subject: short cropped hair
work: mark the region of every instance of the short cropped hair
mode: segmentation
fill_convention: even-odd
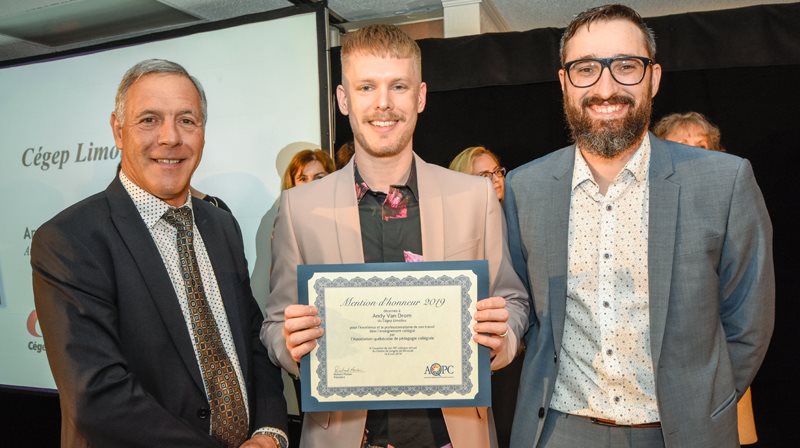
[[[341,62],[343,71],[351,55],[360,53],[384,58],[388,57],[400,59],[409,58],[413,59],[418,72],[421,78],[421,51],[415,40],[410,37],[396,26],[385,24],[373,24],[344,35],[341,51]]]
[[[500,165],[499,158],[494,153],[482,146],[476,146],[474,147],[468,147],[458,154],[451,162],[449,166],[449,169],[468,174],[472,174],[472,166],[475,159],[484,154],[490,156],[499,167]]]
[[[297,152],[294,156],[287,167],[283,177],[281,190],[287,190],[295,187],[294,176],[309,163],[316,160],[320,162],[327,173],[329,174],[335,171],[336,169],[332,160],[328,153],[319,149],[308,149]]]
[[[566,61],[566,46],[568,42],[577,32],[581,27],[585,26],[589,27],[593,23],[620,19],[629,21],[634,24],[641,30],[644,35],[650,59],[655,59],[656,51],[656,46],[654,33],[646,24],[640,15],[630,7],[618,4],[610,4],[589,9],[577,15],[569,24],[562,35],[560,43],[560,56],[562,66]]]
[[[718,151],[725,152],[724,148],[721,144],[721,134],[719,128],[715,125],[702,114],[698,112],[692,112],[670,114],[660,119],[653,128],[653,133],[658,137],[663,139],[674,130],[682,126],[691,125],[696,125],[703,129],[708,139],[709,149]]]
[[[189,79],[197,89],[201,102],[202,123],[205,125],[207,118],[207,103],[206,96],[201,84],[197,79],[190,75],[186,69],[181,65],[171,61],[159,59],[150,59],[139,62],[128,70],[123,77],[118,87],[115,102],[115,113],[120,124],[124,125],[125,118],[124,113],[128,90],[136,81],[145,76],[151,74],[175,74],[183,76]]]

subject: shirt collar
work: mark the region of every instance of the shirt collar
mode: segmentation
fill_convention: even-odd
[[[410,172],[405,184],[403,185],[392,185],[389,187],[400,188],[407,187],[412,193],[417,202],[419,198],[417,181],[416,166],[415,161],[413,158]],[[358,202],[360,202],[364,195],[368,192],[374,192],[363,179],[360,174],[357,165],[354,160],[354,173],[356,196]]]
[[[132,181],[120,170],[119,178],[127,192],[133,201],[136,208],[142,218],[148,229],[152,229],[163,216],[167,210],[173,207],[140,187]],[[183,205],[192,208],[190,193],[187,193],[187,202]]]
[[[632,175],[636,181],[642,182],[647,179],[651,149],[649,133],[646,133],[642,141],[632,157],[625,165],[614,181],[627,174]],[[586,181],[595,182],[587,163],[576,144],[575,151],[575,157],[574,170],[572,182],[572,190]]]

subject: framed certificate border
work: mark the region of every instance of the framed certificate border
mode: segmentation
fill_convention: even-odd
[[[484,260],[467,261],[400,263],[380,263],[305,265],[298,265],[298,287],[299,303],[315,305],[323,322],[324,334],[318,341],[318,347],[301,359],[301,411],[306,412],[365,409],[389,409],[491,406],[491,393],[489,349],[472,341],[473,307],[478,300],[488,297],[488,262]],[[326,288],[390,288],[400,286],[459,286],[462,296],[460,302],[461,370],[460,381],[456,384],[430,385],[390,385],[374,386],[354,384],[332,386],[327,378],[328,346],[329,334],[349,329],[327,329],[325,298]],[[477,389],[472,373],[477,368]],[[312,375],[312,356],[317,367]],[[477,288],[472,288],[471,279],[477,280]],[[469,290],[477,293],[476,298],[468,295]],[[317,390],[312,394],[312,378]],[[477,366],[473,353],[477,347]],[[433,363],[430,369],[437,369],[438,364]],[[375,397],[398,397],[395,399],[384,399]],[[433,277],[430,271],[438,271]],[[386,272],[393,272],[388,278]],[[378,372],[380,367],[372,367]],[[437,358],[433,353],[431,359]]]

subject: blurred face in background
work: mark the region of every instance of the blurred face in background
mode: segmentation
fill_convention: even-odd
[[[495,159],[491,156],[487,154],[481,154],[473,160],[472,167],[472,174],[485,177],[491,180],[497,195],[498,200],[502,201],[504,197],[504,181],[505,169],[499,166]]]
[[[710,149],[709,137],[705,130],[699,125],[692,123],[685,123],[676,126],[666,134],[664,139],[692,146]]]
[[[306,164],[300,169],[296,171],[293,177],[294,185],[296,186],[312,182],[312,181],[320,179],[328,174],[321,162],[317,160],[312,160]]]

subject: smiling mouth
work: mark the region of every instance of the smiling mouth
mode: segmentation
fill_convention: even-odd
[[[180,159],[156,159],[156,162],[160,164],[166,164],[168,165],[177,164],[183,161]]]
[[[389,127],[393,126],[399,122],[396,120],[373,120],[368,122],[373,126],[382,127]]]
[[[604,104],[600,105],[590,106],[593,110],[599,113],[610,114],[618,112],[622,110],[626,106],[622,104]]]

